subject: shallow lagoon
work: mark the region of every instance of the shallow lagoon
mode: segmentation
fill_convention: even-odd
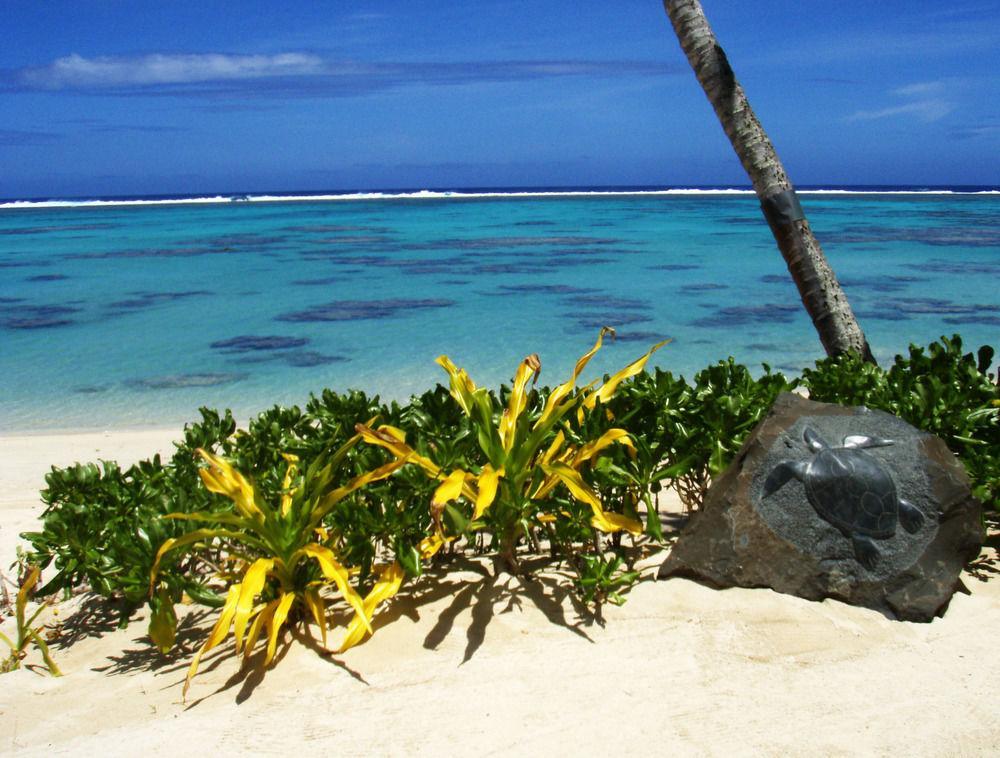
[[[621,194],[596,196],[428,197],[280,202],[0,209],[0,371],[4,377],[0,425],[3,430],[176,424],[195,417],[198,405],[232,407],[241,419],[274,403],[300,403],[322,387],[353,388],[401,400],[445,378],[433,359],[445,352],[482,384],[504,382],[525,353],[540,353],[545,384],[561,381],[604,323],[617,327],[619,337],[594,362],[592,375],[621,367],[663,337],[675,340],[656,355],[655,364],[686,374],[725,356],[794,373],[820,356],[821,347],[751,194]],[[960,331],[969,347],[996,342],[1000,320],[1000,195],[805,194],[803,205],[882,363],[912,342],[923,343]]]

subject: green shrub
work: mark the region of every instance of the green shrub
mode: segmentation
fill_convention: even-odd
[[[1000,390],[995,376],[988,373],[995,353],[990,346],[981,347],[976,354],[962,352],[962,339],[955,334],[951,339],[943,337],[925,349],[911,344],[908,356],[897,355],[893,364],[887,371],[851,355],[817,361],[816,368],[803,371],[803,382],[814,400],[851,405],[864,405],[897,415],[918,428],[940,437],[965,465],[973,485],[973,493],[988,507],[1000,511]]]
[[[576,586],[583,598],[597,603],[619,599],[621,589],[632,582],[631,553],[621,547],[621,531],[612,534],[610,550],[596,538],[591,519],[600,514],[565,488],[583,473],[609,519],[637,525],[644,509],[646,536],[663,539],[654,496],[664,486],[674,486],[690,509],[700,506],[710,481],[724,470],[779,394],[804,384],[814,399],[883,409],[943,438],[968,468],[976,496],[1000,510],[1000,399],[995,378],[988,373],[994,352],[987,347],[966,355],[957,336],[899,357],[885,370],[850,355],[820,361],[797,381],[765,368],[758,378],[731,358],[700,370],[690,382],[668,371],[640,372],[617,385],[617,392],[575,394],[571,387],[531,389],[524,366],[515,385],[494,391],[464,387],[461,371],[452,371],[453,391],[440,385],[400,406],[356,391],[341,394],[326,390],[300,407],[268,409],[238,431],[231,413],[201,409],[200,421],[187,425],[168,463],[156,456],[124,470],[111,461],[51,469],[41,496],[46,505],[41,530],[23,535],[31,545],[30,561],[52,573],[38,595],[82,588],[120,602],[122,625],[136,608],[149,602],[160,639],[169,636],[170,609],[186,595],[199,603],[220,606],[221,558],[237,546],[216,538],[161,566],[155,592],[150,596],[149,577],[160,545],[193,529],[186,520],[162,518],[169,513],[201,513],[205,530],[222,527],[211,515],[232,513],[229,500],[202,487],[196,449],[222,456],[247,477],[264,502],[277,502],[285,491],[286,454],[296,455],[303,472],[354,435],[358,423],[404,436],[409,456],[430,461],[443,472],[466,472],[463,482],[472,496],[487,468],[506,467],[496,505],[477,513],[474,500],[462,503],[452,497],[436,511],[429,507],[444,480],[410,464],[336,501],[319,524],[335,543],[339,560],[357,570],[359,592],[379,586],[380,567],[393,560],[411,577],[421,573],[421,562],[441,546],[427,541],[436,534],[460,538],[438,554],[459,550],[512,552],[521,539],[537,550],[547,540],[554,556],[568,559],[577,572]],[[343,481],[381,468],[399,456],[379,445],[349,445],[339,464]],[[570,471],[557,471],[543,454],[560,434],[559,455],[570,456],[609,434],[619,435],[586,461],[569,461]],[[542,439],[528,439],[558,392],[565,411]],[[502,447],[506,439],[531,452],[522,460]],[[539,495],[537,486],[554,477],[563,484]],[[617,428],[627,431],[631,444],[624,444]],[[523,473],[514,490],[502,490]]]

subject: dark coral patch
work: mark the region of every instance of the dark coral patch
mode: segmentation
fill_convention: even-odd
[[[333,284],[344,281],[342,276],[332,276],[320,278],[296,280],[292,281],[291,284],[297,286],[321,286]]]
[[[117,227],[117,225],[108,223],[92,223],[88,224],[83,224],[59,226],[25,227],[9,229],[0,229],[0,235],[6,236],[25,235],[56,233],[72,231],[84,231],[108,229]]]
[[[349,361],[350,359],[344,356],[324,354],[316,351],[289,350],[258,354],[243,354],[234,361],[243,364],[257,364],[279,362],[295,368],[307,368]]]
[[[959,325],[976,324],[994,326],[1000,326],[1000,316],[983,314],[968,314],[970,315],[945,317],[943,321],[948,324]]]
[[[49,282],[66,280],[71,278],[63,274],[43,274],[32,276],[27,278],[26,281],[31,282]]]
[[[266,351],[284,350],[298,348],[308,344],[309,338],[268,335],[264,336],[254,335],[241,335],[229,339],[212,342],[210,347],[228,353],[245,353],[259,351]]]
[[[881,309],[873,310],[859,310],[855,311],[857,318],[887,321],[903,321],[911,319],[911,316],[906,313],[897,310]]]
[[[902,242],[915,243],[939,247],[960,247],[993,248],[1000,246],[1000,229],[986,226],[979,220],[968,227],[955,226],[898,228],[873,226],[849,227],[839,232],[829,232],[824,235],[824,243],[838,244]]]
[[[124,383],[130,387],[143,390],[155,390],[201,388],[227,385],[245,379],[248,374],[240,373],[188,373],[183,374],[156,376],[129,380]]]
[[[680,287],[679,291],[684,294],[701,294],[699,293],[728,289],[729,285],[714,283],[692,283]]]
[[[630,324],[651,322],[653,317],[643,314],[628,314],[616,312],[600,313],[567,314],[567,317],[573,319],[577,327],[588,329],[598,329],[605,326],[616,328]]]
[[[120,259],[143,258],[166,258],[253,253],[259,253],[283,248],[287,238],[262,236],[250,234],[236,234],[180,241],[176,247],[133,249],[125,250],[77,253],[64,256],[70,259]]]
[[[601,290],[593,288],[582,287],[560,284],[517,284],[513,285],[502,285],[497,288],[503,293],[536,293],[554,295],[581,294],[596,293]]]
[[[791,278],[787,275],[768,274],[760,277],[760,281],[764,283],[783,284],[791,283]]]
[[[619,309],[623,310],[648,309],[652,307],[648,302],[639,299],[622,297],[617,297],[599,294],[577,294],[564,298],[566,303],[574,306],[587,307],[592,307],[600,309]]]
[[[376,320],[392,317],[402,312],[450,307],[456,304],[453,300],[438,298],[412,299],[399,298],[370,301],[339,301],[313,306],[304,310],[281,314],[275,318],[280,321],[295,322],[323,322],[369,320]]]
[[[727,327],[754,324],[779,323],[790,323],[802,308],[798,305],[769,303],[756,306],[736,306],[720,308],[711,316],[705,317],[691,322],[691,326],[702,327]]]
[[[696,270],[702,268],[702,266],[695,264],[676,264],[670,263],[668,264],[658,264],[645,267],[650,270],[661,271],[677,271]]]
[[[75,324],[74,320],[48,317],[32,317],[16,317],[0,320],[0,325],[9,329],[28,330],[60,327]]]
[[[281,356],[282,360],[289,366],[299,368],[304,368],[313,367],[349,361],[348,357],[337,355],[330,355],[324,354],[314,351],[294,351]]]
[[[373,232],[383,234],[389,231],[389,229],[382,227],[355,225],[320,224],[314,225],[295,225],[282,228],[280,231],[316,233]]]
[[[980,274],[992,276],[1000,275],[1000,262],[976,261],[956,261],[932,260],[927,262],[904,264],[909,268],[924,272],[963,275],[973,275]]]
[[[845,289],[866,289],[871,291],[885,293],[904,291],[908,286],[909,281],[903,277],[880,277],[871,279],[842,278],[838,281]]]
[[[575,246],[605,245],[620,244],[623,240],[608,238],[577,236],[566,236],[530,237],[509,236],[507,237],[489,237],[466,239],[452,238],[439,240],[428,244],[433,249],[499,249],[513,247]]]
[[[215,293],[202,290],[194,291],[164,292],[137,292],[135,297],[124,300],[116,301],[107,304],[108,309],[118,311],[131,311],[154,307],[166,303],[188,299],[193,297],[208,296]]]
[[[75,321],[66,317],[79,311],[79,308],[63,305],[42,305],[38,306],[10,304],[1,308],[0,326],[8,329],[27,330],[51,328],[73,325]]]
[[[613,341],[608,344],[613,344],[617,342],[626,343],[633,343],[637,342],[648,343],[655,343],[667,338],[662,334],[657,332],[643,331],[626,331],[624,332],[617,332]]]
[[[899,298],[883,301],[883,305],[911,314],[968,315],[974,315],[984,312],[1000,312],[1000,305],[988,304],[961,304],[938,298]]]
[[[106,385],[82,385],[71,388],[73,392],[79,394],[87,394],[85,395],[105,393],[111,389],[111,385],[104,384]]]

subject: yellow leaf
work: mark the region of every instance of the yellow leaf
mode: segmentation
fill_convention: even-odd
[[[16,606],[21,608],[25,607],[31,592],[38,581],[40,576],[40,566],[32,566],[28,574],[18,592],[16,600]]]
[[[600,451],[609,446],[616,443],[635,449],[627,431],[619,428],[614,428],[607,431],[596,440],[583,445],[576,453],[573,457],[573,463],[574,467],[578,467],[583,463],[595,457]]]
[[[521,363],[516,372],[508,405],[501,418],[499,432],[502,445],[505,452],[509,452],[513,446],[518,421],[527,404],[527,384],[530,379],[537,381],[541,368],[541,364],[537,354],[533,354],[526,357]]]
[[[242,648],[243,638],[255,600],[262,590],[268,573],[273,569],[274,561],[270,559],[259,558],[251,565],[244,575],[241,585],[241,590],[234,616],[234,631],[236,651],[240,652]]]
[[[591,524],[596,528],[606,532],[615,532],[623,529],[637,535],[642,532],[642,525],[638,522],[618,514],[605,512],[598,497],[584,482],[579,472],[562,463],[556,463],[547,466],[543,466],[543,470],[558,477],[567,487],[575,498],[589,505],[593,513]]]
[[[418,545],[418,551],[420,552],[421,558],[426,559],[433,557],[447,541],[443,537],[440,533],[436,533],[423,539]]]
[[[210,491],[227,496],[233,501],[241,515],[247,518],[254,517],[263,517],[254,500],[254,491],[251,485],[239,472],[223,459],[198,447],[197,452],[210,464],[208,469],[199,469],[199,473],[205,485]]]
[[[315,543],[311,543],[303,548],[302,552],[316,559],[320,566],[326,578],[332,580],[337,586],[342,596],[355,611],[363,615],[363,602],[358,594],[349,583],[348,573],[336,558],[331,550]],[[365,622],[367,630],[371,631],[366,617]]]
[[[364,609],[368,619],[372,619],[378,605],[394,596],[398,591],[405,575],[404,571],[397,561],[382,570],[376,583],[369,594],[364,598]],[[356,614],[347,627],[347,633],[338,651],[342,653],[360,642],[365,636],[365,625]]]
[[[313,589],[305,590],[304,597],[305,602],[318,626],[320,627],[323,647],[326,648],[327,644],[327,627],[325,613],[325,603],[317,590]]]
[[[570,456],[573,452],[573,448],[571,447],[561,453],[565,440],[565,435],[561,429],[556,435],[547,451],[541,457],[538,461],[539,465],[545,465],[553,462],[560,461]],[[555,475],[550,474],[540,483],[536,489],[530,496],[531,499],[541,499],[547,496],[552,489],[558,484],[559,480]]]
[[[263,665],[267,666],[273,658],[276,650],[277,639],[282,627],[286,620],[290,609],[295,598],[295,593],[283,593],[274,613],[269,622],[269,635],[266,658]]]
[[[450,473],[440,485],[436,489],[432,498],[432,507],[441,506],[456,499],[462,492],[463,486],[465,482],[466,472],[456,469]]]
[[[563,431],[559,430],[549,447],[540,459],[540,463],[550,463],[562,447],[565,442],[565,435]]]
[[[651,355],[661,347],[672,340],[668,339],[657,343],[641,357],[612,376],[600,387],[592,392],[584,401],[584,406],[589,410],[593,408],[599,399],[604,404],[613,396],[619,384],[624,380],[640,373],[644,368]]]
[[[499,480],[505,473],[502,467],[498,470],[494,470],[490,464],[486,464],[483,468],[477,480],[478,495],[475,501],[473,520],[480,518],[483,514],[492,504],[495,499],[499,484]]]
[[[603,511],[600,513],[595,513],[591,519],[591,523],[595,528],[607,533],[611,533],[623,530],[635,535],[641,534],[643,530],[642,523],[617,513]]]
[[[594,347],[580,358],[576,364],[571,377],[568,381],[554,389],[550,394],[542,415],[536,423],[536,428],[546,422],[557,411],[560,404],[574,389],[579,376],[593,356],[600,350],[605,334],[615,335],[614,329],[607,327],[603,327],[600,331]]]
[[[296,462],[298,461],[298,457],[292,454],[283,453],[282,456],[288,463],[282,486],[281,509],[281,515],[286,516],[291,506],[295,490],[291,489],[291,484],[297,472]]]
[[[355,428],[361,438],[368,443],[383,447],[403,462],[411,462],[420,466],[431,476],[436,478],[440,472],[440,468],[429,459],[418,454],[405,443],[405,438],[399,430],[387,425],[381,426],[378,430],[374,430],[362,424],[357,424]]]
[[[241,588],[239,584],[235,584],[229,587],[224,605],[217,621],[204,645],[196,653],[190,665],[182,692],[182,697],[186,697],[191,681],[196,673],[202,656],[216,646],[225,639],[231,625]]]
[[[249,659],[264,627],[268,624],[278,605],[279,600],[274,600],[263,606],[255,609],[256,614],[248,632],[243,657],[244,663]]]
[[[596,494],[586,485],[578,471],[565,464],[557,463],[543,465],[542,469],[545,473],[555,475],[569,490],[576,499],[591,506],[595,513],[603,512],[600,501]]]
[[[173,645],[176,635],[177,620],[170,594],[166,587],[161,587],[158,592],[158,602],[155,610],[151,616],[148,631],[150,637],[161,653],[167,653]]]
[[[373,481],[377,481],[386,478],[406,463],[407,459],[401,458],[390,462],[378,468],[355,477],[346,484],[333,490],[321,499],[312,515],[314,522],[327,513],[335,505],[346,496]]]
[[[476,386],[464,369],[458,369],[446,355],[441,355],[435,361],[449,374],[450,384],[450,394],[459,404],[466,416],[471,416],[473,400],[472,395],[476,390]]]

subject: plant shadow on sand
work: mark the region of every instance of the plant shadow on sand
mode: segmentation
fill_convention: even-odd
[[[985,537],[979,556],[968,565],[967,570],[970,575],[982,582],[1000,577],[1000,514],[991,514],[986,517]]]
[[[54,650],[66,649],[85,638],[100,637],[116,632],[120,628],[120,624],[125,607],[123,601],[109,600],[100,596],[87,594],[77,597],[77,602],[70,613],[61,620],[58,637],[53,641]]]
[[[375,633],[405,617],[415,624],[420,622],[423,610],[432,607],[436,617],[429,631],[424,634],[422,645],[427,650],[438,650],[455,628],[465,626],[465,645],[460,666],[470,661],[485,641],[489,624],[498,616],[534,606],[549,622],[593,643],[586,627],[604,624],[601,614],[584,604],[574,591],[571,573],[548,556],[526,555],[520,560],[521,575],[509,574],[498,559],[453,556],[442,556],[444,560],[402,589],[371,622]],[[219,613],[214,609],[195,607],[179,614],[176,642],[171,650],[164,655],[151,643],[145,632],[145,618],[135,617],[132,622],[142,633],[131,638],[132,646],[121,653],[107,656],[108,664],[92,669],[108,676],[127,675],[142,671],[171,676],[164,689],[181,687],[192,658],[206,638]],[[293,645],[302,644],[364,685],[369,685],[362,673],[352,668],[334,651],[321,645],[315,626],[298,625],[283,637],[270,667],[263,667],[265,653],[262,645],[228,678],[212,691],[187,703],[187,709],[237,687],[235,700],[238,705],[248,700],[273,666],[280,665]],[[73,638],[115,631],[118,617],[111,603],[91,601],[77,612],[82,621],[74,627]],[[239,656],[230,637],[205,658],[195,682],[221,666],[234,664]],[[349,621],[349,612],[339,608],[330,613],[334,634]]]

